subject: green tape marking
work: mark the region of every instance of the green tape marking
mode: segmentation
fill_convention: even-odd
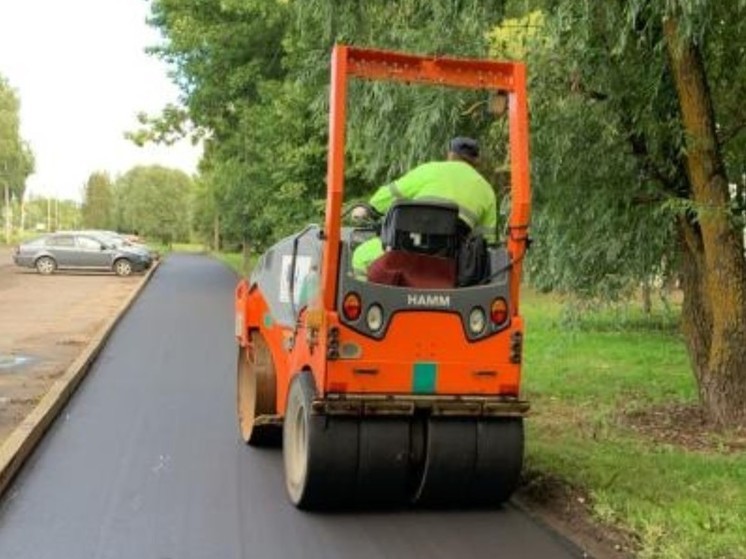
[[[265,313],[263,319],[265,328],[271,328],[273,324],[273,320],[271,315],[269,313]]]
[[[413,367],[413,393],[434,393],[436,384],[437,372],[437,363],[421,362],[419,363],[415,363]]]

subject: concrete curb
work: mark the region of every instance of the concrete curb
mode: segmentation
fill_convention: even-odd
[[[117,324],[137,298],[162,262],[158,260],[153,265],[133,292],[124,302],[113,317],[94,335],[90,342],[76,359],[54,383],[38,404],[14,430],[0,448],[0,496],[4,493],[23,464],[31,455],[45,433],[88,372],[93,362]]]

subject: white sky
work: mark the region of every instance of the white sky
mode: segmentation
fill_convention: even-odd
[[[35,194],[81,200],[82,186],[93,171],[107,171],[114,177],[137,165],[159,164],[194,173],[201,151],[186,141],[171,147],[149,145],[141,149],[124,138],[124,132],[138,128],[136,114],[141,111],[156,115],[169,102],[178,102],[178,91],[167,76],[167,67],[157,59],[145,54],[144,49],[160,42],[159,34],[145,23],[150,7],[148,0],[0,0],[0,71],[16,91],[21,103],[21,135],[30,144],[36,159],[36,172],[28,179],[27,190]]]

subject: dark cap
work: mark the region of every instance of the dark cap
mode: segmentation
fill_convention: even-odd
[[[468,137],[454,137],[449,144],[449,151],[472,160],[475,160],[479,158],[479,145],[476,140]]]

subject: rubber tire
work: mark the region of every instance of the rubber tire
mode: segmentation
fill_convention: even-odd
[[[46,256],[42,256],[35,261],[35,266],[38,273],[42,275],[50,275],[54,273],[57,268],[56,261],[52,257]]]
[[[294,375],[289,388],[283,426],[283,457],[286,487],[290,501],[299,509],[316,510],[348,507],[353,504],[357,474],[358,434],[358,424],[356,418],[329,417],[312,413],[312,403],[316,394],[313,376],[310,372],[304,371]]]
[[[126,277],[132,275],[133,270],[132,263],[126,258],[118,258],[113,264],[113,270],[117,276]]]
[[[259,447],[275,447],[280,445],[282,432],[279,425],[265,424],[255,425],[256,417],[262,415],[276,415],[276,379],[275,370],[270,351],[263,336],[257,332],[251,332],[252,351],[248,353],[247,348],[239,347],[237,362],[237,418],[240,436],[246,444]]]

